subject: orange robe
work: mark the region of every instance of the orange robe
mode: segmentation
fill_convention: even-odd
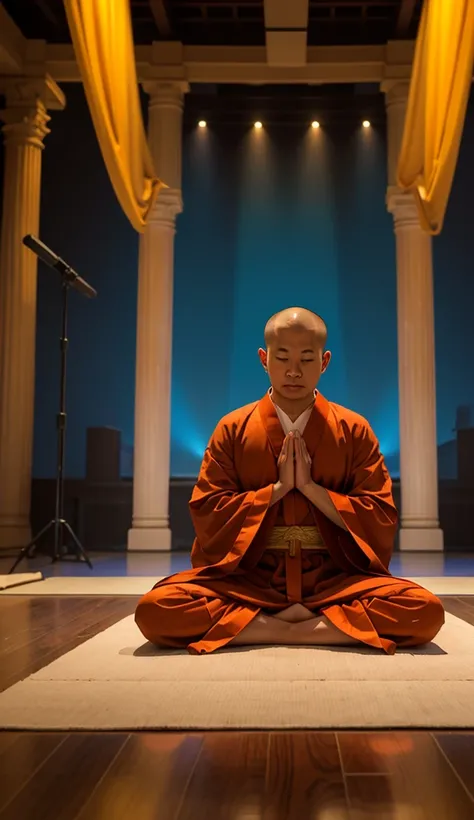
[[[312,479],[327,490],[348,531],[336,526],[295,489],[270,508],[273,486],[278,480],[277,461],[285,435],[268,393],[263,399],[229,414],[219,423],[206,450],[190,507],[196,535],[192,551],[192,568],[159,581],[139,602],[135,620],[146,639],[161,646],[186,648],[193,653],[207,653],[227,645],[261,610],[275,614],[298,601],[317,614],[324,614],[338,629],[363,643],[392,654],[398,646],[414,646],[432,640],[444,622],[443,606],[438,598],[415,583],[393,577],[388,570],[397,526],[397,514],[391,491],[391,482],[376,438],[365,418],[326,400],[319,392],[303,436],[312,459]],[[266,550],[268,534],[274,526],[318,526],[328,552],[298,550],[293,558],[287,551]]]

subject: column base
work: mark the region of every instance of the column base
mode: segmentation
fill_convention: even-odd
[[[161,552],[171,550],[172,533],[169,527],[154,528],[132,527],[128,532],[127,550],[132,551],[140,551]]]
[[[0,523],[0,550],[4,550],[19,549],[26,546],[30,543],[32,536],[31,527],[28,525],[19,525],[21,526],[8,525],[2,526]]]
[[[399,547],[400,551],[411,551],[442,552],[444,549],[444,536],[443,531],[439,528],[407,528],[402,526],[399,533]]]

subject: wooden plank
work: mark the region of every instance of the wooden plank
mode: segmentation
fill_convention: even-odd
[[[127,735],[117,733],[89,734],[68,735],[64,741],[46,760],[0,814],[0,820],[66,820],[75,818],[126,742]]]
[[[7,749],[15,743],[18,732],[10,731],[4,730],[6,731],[0,731],[0,755],[4,754]]]
[[[474,732],[455,732],[453,733],[436,733],[434,737],[440,748],[473,800],[474,802]]]
[[[333,817],[343,820],[349,817],[338,747],[335,733],[330,732],[272,733],[270,740],[266,790],[265,816],[286,820],[302,820],[302,818]]]
[[[372,818],[376,820],[393,820],[398,817],[408,820],[422,820],[422,815],[415,812],[407,816],[404,812],[405,807],[394,805],[390,777],[386,775],[350,775],[346,779],[347,796],[352,817],[356,820],[364,818]]]
[[[474,804],[451,767],[430,734],[426,732],[373,733],[342,733],[338,735],[346,778],[347,792],[350,808],[354,812],[371,812],[379,820],[392,819],[397,811],[404,817],[414,817],[418,820],[433,820],[437,818],[455,818],[459,820],[471,820],[474,815]]]
[[[50,633],[52,628],[69,624],[91,611],[91,600],[86,598],[46,598],[39,597],[21,598],[21,607],[16,607],[13,611],[9,610],[3,615],[3,601],[0,600],[0,617],[3,625],[0,631],[0,654],[2,655],[30,642],[33,638],[37,638]],[[103,605],[103,599],[97,599],[92,606],[100,609]]]
[[[460,599],[455,597],[451,597],[448,599],[443,599],[443,603],[445,610],[468,623],[474,626],[474,608]]]
[[[83,808],[76,820],[103,820],[105,806],[109,816],[115,820],[129,820],[134,817],[141,818],[165,818],[171,820],[176,817],[187,785],[200,752],[203,740],[202,734],[158,733],[143,733],[131,735],[108,771]],[[202,816],[197,811],[195,818]]]
[[[393,760],[397,760],[400,754],[411,750],[413,742],[409,732],[386,732],[382,731],[370,733],[345,731],[337,733],[340,750],[342,767],[345,774],[381,774],[389,772],[393,767]]]
[[[0,810],[8,804],[32,776],[35,772],[47,759],[66,739],[68,733],[22,733],[8,732],[0,735],[0,740],[5,744],[6,736],[11,742],[6,746],[0,746]]]
[[[48,664],[94,635],[102,631],[133,612],[136,605],[134,599],[127,598],[123,599],[108,598],[103,600],[100,607],[95,604],[79,618],[71,623],[63,625],[56,625],[53,619],[50,632],[37,639],[33,638],[28,644],[5,655],[0,666],[0,690],[7,688],[15,682],[24,678]]]
[[[183,796],[182,806],[176,816],[176,820],[195,820],[202,817],[211,817],[215,820],[222,818],[259,817],[263,815],[265,796],[265,786],[269,733],[222,733],[207,733],[202,745],[201,752],[192,776]]]
[[[4,608],[6,609],[16,607],[24,601],[24,596],[19,597],[15,596],[0,595],[0,610]]]

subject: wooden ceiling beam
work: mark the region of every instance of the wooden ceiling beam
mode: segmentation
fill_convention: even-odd
[[[168,15],[165,7],[164,0],[149,0],[150,6],[156,26],[160,35],[164,39],[171,39],[172,35],[172,30]]]
[[[266,47],[214,46],[183,46],[179,43],[167,42],[157,42],[150,46],[136,46],[135,51],[138,77],[140,81],[155,79],[165,81],[183,80],[192,83],[283,84],[353,83],[357,82],[378,83],[392,75],[401,80],[410,78],[414,44],[401,41],[395,41],[385,46],[324,46],[308,47],[306,65],[297,67],[271,66],[267,63]],[[80,75],[72,46],[46,44],[46,70],[59,82],[80,82]],[[388,74],[388,66],[394,65],[394,73]]]
[[[26,38],[24,38],[19,28],[10,17],[0,2],[0,75],[21,74],[22,72],[26,48]]]
[[[308,0],[264,0],[264,11],[267,59],[269,65],[275,67],[289,66],[296,67],[305,66],[307,54]]]
[[[60,22],[57,16],[51,8],[49,4],[48,0],[34,0],[37,6],[45,18],[50,22],[57,27],[59,28]]]
[[[395,32],[397,37],[403,38],[407,33],[411,24],[416,6],[416,0],[402,0],[401,3],[398,15]]]

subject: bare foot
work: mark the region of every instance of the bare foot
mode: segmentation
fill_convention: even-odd
[[[302,604],[297,603],[278,613],[273,615],[274,618],[290,623],[298,623],[312,619],[316,617],[313,613]]]
[[[358,640],[354,639],[338,629],[324,616],[313,616],[314,623],[310,623],[308,618],[304,621],[292,622],[290,629],[294,638],[303,644],[307,641],[309,645],[357,645],[361,643]]]

